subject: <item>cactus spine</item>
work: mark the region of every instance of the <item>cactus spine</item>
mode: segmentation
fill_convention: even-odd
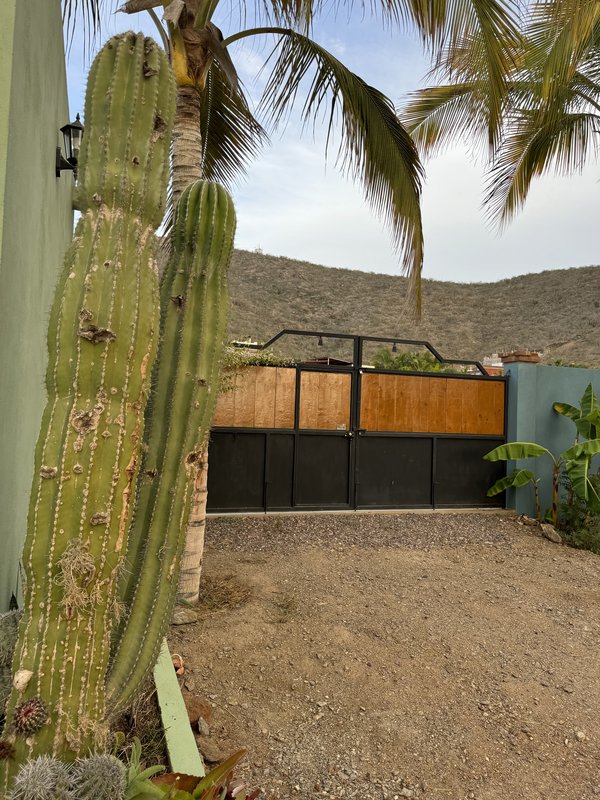
[[[145,674],[154,665],[176,594],[179,563],[191,506],[198,453],[206,442],[217,397],[218,378],[226,330],[228,305],[227,274],[235,231],[235,214],[231,198],[222,187],[210,181],[198,181],[184,190],[178,205],[172,238],[172,252],[161,286],[161,348],[154,381],[155,385],[146,436],[147,450],[142,468],[136,513],[129,539],[128,561],[136,567],[128,572],[134,578],[123,582],[122,593],[131,610],[117,642],[107,685],[110,707],[118,710],[126,706]]]
[[[116,614],[118,572],[125,552],[141,452],[145,408],[158,334],[158,287],[154,230],[164,214],[170,140],[174,110],[174,88],[165,54],[149,39],[130,33],[112,38],[97,56],[90,73],[86,98],[86,134],[81,154],[77,202],[82,214],[53,300],[48,337],[47,404],[38,441],[23,562],[26,577],[25,606],[13,662],[13,688],[7,707],[5,734],[17,752],[13,766],[1,765],[0,795],[6,793],[17,763],[40,753],[53,753],[71,759],[104,744],[105,688],[112,624]],[[40,722],[42,706],[48,713],[38,730],[29,722],[19,734],[18,712],[28,702],[39,711],[36,722]]]

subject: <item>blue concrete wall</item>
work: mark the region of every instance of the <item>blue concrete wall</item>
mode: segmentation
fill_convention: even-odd
[[[536,364],[516,363],[505,366],[505,374],[509,376],[507,441],[535,442],[547,448],[556,456],[574,444],[576,433],[575,425],[565,417],[555,412],[552,407],[554,402],[567,402],[578,407],[580,398],[590,382],[600,400],[600,370],[547,366]],[[516,467],[530,469],[540,477],[540,494],[542,514],[552,503],[551,461],[547,456],[536,459],[526,459],[508,463],[508,473]],[[536,514],[532,487],[525,487],[518,490],[510,490],[507,494],[507,507],[531,516]],[[594,468],[598,468],[598,458],[594,462]]]

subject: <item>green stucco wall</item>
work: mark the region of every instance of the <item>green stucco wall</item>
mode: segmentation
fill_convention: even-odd
[[[600,370],[558,367],[521,363],[506,365],[506,373],[509,377],[507,441],[517,441],[534,442],[547,448],[556,456],[574,444],[576,429],[571,421],[554,411],[552,407],[554,402],[567,402],[577,407],[586,387],[591,383],[597,396],[600,397]],[[547,456],[508,463],[508,473],[516,467],[530,469],[540,477],[540,494],[542,514],[552,503],[551,461]],[[527,515],[535,516],[534,496],[530,486],[517,490],[510,490],[507,495],[507,506]],[[596,459],[594,467],[599,466]]]
[[[0,412],[0,553],[0,610],[5,609],[18,582],[18,561],[25,530],[29,491],[32,477],[34,449],[45,399],[44,380],[46,361],[46,327],[53,288],[72,230],[71,196],[73,180],[70,172],[57,179],[54,170],[55,149],[62,137],[58,129],[69,120],[67,97],[60,0],[0,0]]]

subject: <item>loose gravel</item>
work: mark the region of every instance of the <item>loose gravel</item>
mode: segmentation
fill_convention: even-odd
[[[218,761],[243,746],[250,750],[243,773],[252,786],[262,786],[265,798],[360,798],[366,800],[441,798],[452,800],[593,800],[600,795],[600,623],[600,558],[546,541],[537,531],[505,513],[433,513],[425,514],[323,514],[212,518],[207,529],[204,590],[197,622],[172,628],[170,648],[183,656],[186,669],[183,688],[188,703],[200,709],[201,722],[194,722],[199,746],[208,761]]]

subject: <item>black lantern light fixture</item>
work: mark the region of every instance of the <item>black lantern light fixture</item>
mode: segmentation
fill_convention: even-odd
[[[56,147],[56,177],[59,178],[62,170],[69,170],[73,171],[76,178],[77,172],[77,167],[84,127],[80,120],[80,115],[77,113],[75,122],[70,123],[64,126],[60,129],[63,135],[64,145],[64,156],[60,147]]]
[[[398,343],[394,342],[391,350],[392,350],[393,353],[396,353],[397,351],[397,344]]]
[[[323,346],[323,340],[322,335],[319,335],[317,345],[319,346]]]

